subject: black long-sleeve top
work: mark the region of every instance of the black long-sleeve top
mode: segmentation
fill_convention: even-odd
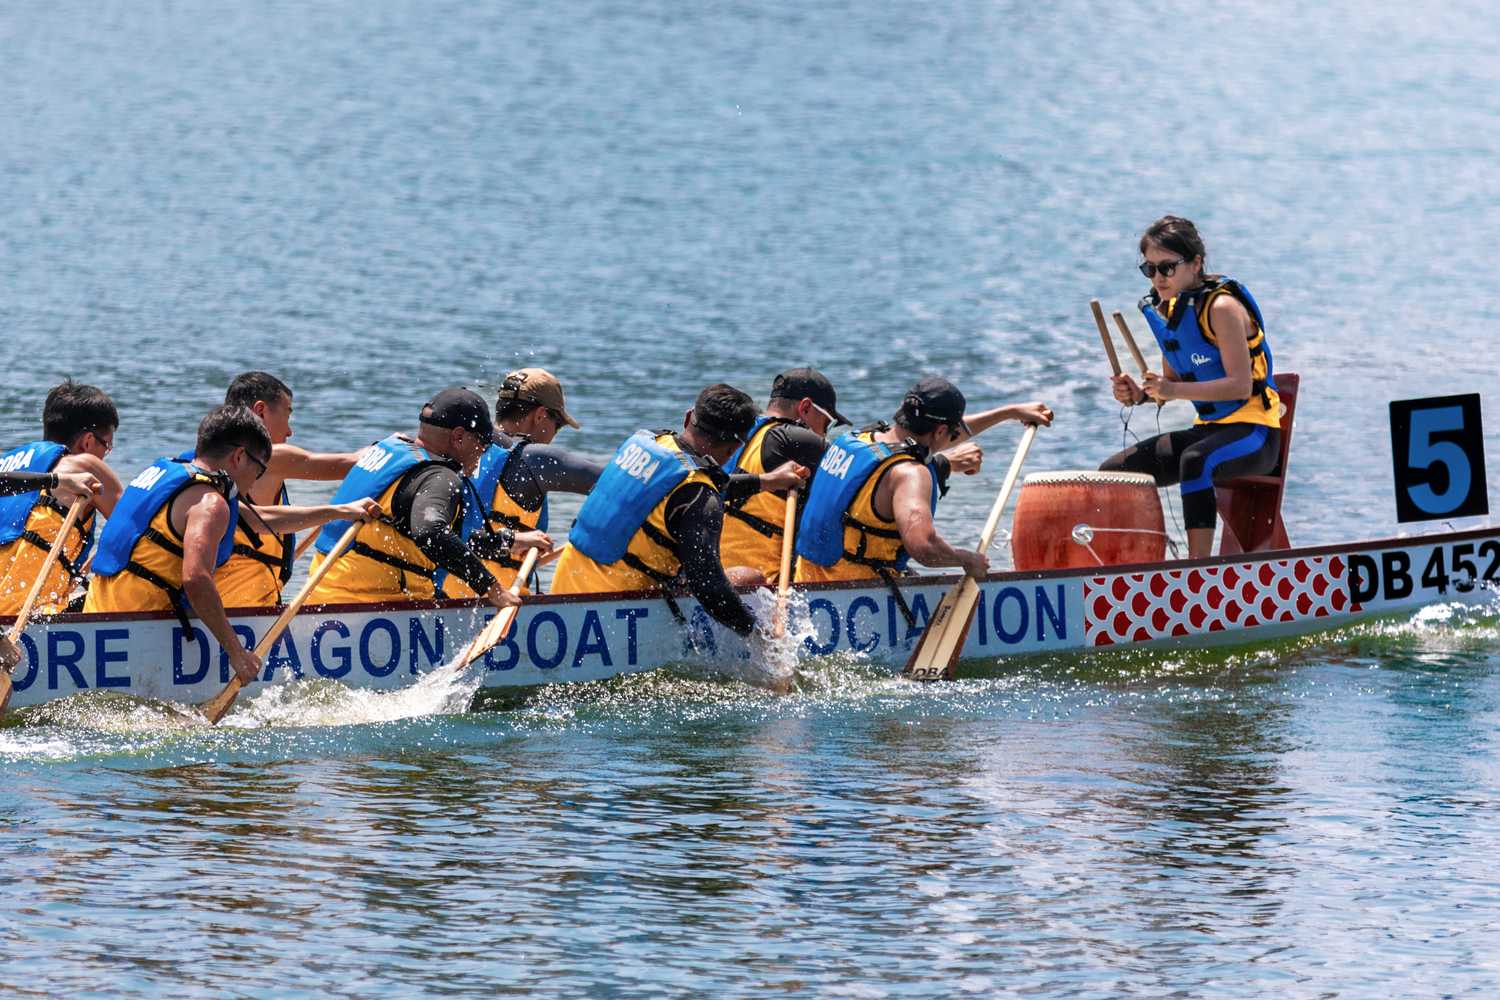
[[[55,473],[45,472],[14,472],[0,475],[0,497],[50,488],[57,484]]]
[[[397,530],[409,536],[423,553],[437,565],[463,580],[475,593],[484,595],[496,580],[481,560],[502,558],[508,554],[514,535],[508,529],[496,532],[474,532],[466,543],[457,531],[466,493],[470,502],[477,502],[458,467],[445,462],[421,467],[410,474],[397,489],[392,499],[392,520]]]

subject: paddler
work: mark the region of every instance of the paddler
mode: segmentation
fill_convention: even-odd
[[[498,390],[495,411],[496,426],[491,444],[481,457],[473,481],[480,504],[467,507],[462,532],[465,539],[484,529],[486,515],[491,528],[508,528],[514,531],[548,530],[548,494],[556,491],[586,495],[593,487],[605,464],[552,444],[562,427],[580,428],[579,422],[568,412],[562,386],[556,377],[542,368],[524,368],[508,373]],[[486,567],[504,587],[512,584],[520,562],[509,557],[502,560],[485,560]],[[441,586],[444,597],[467,598],[475,596],[473,590],[459,578],[444,573]]]
[[[293,392],[283,381],[266,372],[254,371],[238,375],[228,387],[224,404],[246,406],[263,421],[272,442],[272,454],[265,474],[240,497],[233,555],[216,573],[216,582],[226,608],[274,606],[281,602],[281,589],[291,577],[296,538],[294,533],[278,534],[269,527],[259,513],[261,506],[287,506],[290,502],[285,484],[287,480],[341,481],[358,457],[356,453],[313,453],[287,442],[292,435]]]
[[[474,531],[466,541],[459,532],[466,511],[477,508],[480,502],[466,473],[472,473],[493,440],[493,427],[488,406],[476,393],[455,385],[439,392],[420,411],[418,430],[413,434],[394,434],[365,448],[334,496],[335,501],[374,498],[387,516],[361,527],[351,547],[328,572],[309,598],[314,602],[366,603],[435,597],[435,579],[441,571],[456,576],[498,609],[520,603],[484,564],[483,559],[501,560],[530,548],[551,549],[550,538],[539,530]],[[327,524],[315,544],[321,561],[348,525],[344,522]]]
[[[987,572],[988,564],[985,554],[952,546],[937,531],[932,520],[939,499],[947,490],[947,471],[977,472],[982,454],[970,438],[1005,420],[1050,426],[1053,411],[1040,401],[999,406],[965,419],[966,398],[956,386],[941,377],[924,377],[906,394],[890,425],[883,422],[833,440],[814,475],[796,539],[798,583],[882,578],[894,589],[893,579],[914,559],[928,567],[958,566],[977,580]],[[949,449],[948,466],[934,464],[929,457]]]
[[[226,651],[231,664],[243,681],[254,679],[260,661],[233,633],[215,579],[215,570],[227,561],[233,549],[239,500],[267,470],[273,447],[265,426],[253,412],[242,406],[220,406],[205,416],[199,426],[193,460],[164,456],[142,471],[127,486],[102,531],[84,612],[105,613],[175,610],[189,636],[187,613],[189,605]],[[316,526],[336,517],[363,519],[379,511],[372,503],[311,507],[261,507],[258,512],[273,531],[286,531]]]
[[[774,377],[767,407],[757,419],[744,446],[736,451],[725,467],[732,474],[759,475],[791,462],[807,469],[816,469],[827,447],[826,436],[831,426],[850,423],[837,409],[837,394],[829,379],[816,369],[805,367],[788,370]],[[768,585],[778,583],[783,536],[786,491],[756,490],[725,503],[720,552],[724,566],[748,566],[758,570]]]
[[[744,637],[755,628],[755,616],[735,592],[733,583],[748,584],[760,581],[760,574],[750,567],[735,567],[726,572],[718,552],[724,510],[720,492],[730,485],[722,466],[745,442],[757,418],[754,403],[746,393],[722,383],[705,388],[685,416],[681,432],[639,430],[620,446],[578,513],[554,577],[552,594],[611,593],[674,587],[680,573],[688,589],[711,617]],[[797,468],[788,466],[759,477],[743,477],[740,484],[772,490],[792,488],[802,481]],[[668,593],[668,604],[680,619],[676,604]]]
[[[1159,487],[1179,483],[1190,559],[1211,556],[1217,515],[1214,484],[1237,476],[1269,474],[1280,455],[1280,405],[1274,379],[1274,365],[1260,309],[1247,289],[1234,279],[1205,273],[1206,248],[1192,221],[1168,215],[1151,224],[1139,241],[1140,270],[1153,284],[1139,306],[1163,354],[1163,372],[1146,372],[1141,386],[1127,373],[1112,377],[1113,396],[1125,405],[1180,399],[1192,401],[1198,416],[1192,427],[1147,438],[1110,457],[1099,467],[1103,470],[1151,474]]]
[[[73,497],[87,499],[68,539],[42,587],[35,610],[46,615],[65,609],[72,589],[84,582],[83,568],[93,541],[99,513],[108,518],[125,487],[104,460],[111,450],[119,419],[115,405],[102,389],[69,381],[53,388],[46,397],[42,417],[43,438],[11,449],[0,456],[0,468],[10,473],[49,477],[50,486],[22,491],[0,499],[0,615],[17,615],[62,525]],[[97,483],[97,494],[75,488],[85,483]]]

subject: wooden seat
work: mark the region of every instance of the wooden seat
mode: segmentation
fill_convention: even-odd
[[[1281,513],[1300,379],[1296,373],[1276,372],[1275,379],[1278,393],[1284,408],[1280,423],[1281,437],[1279,458],[1273,474],[1237,477],[1215,487],[1217,508],[1222,522],[1219,554],[1234,554],[1291,548]]]

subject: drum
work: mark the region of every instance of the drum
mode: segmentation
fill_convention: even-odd
[[[1013,517],[1012,550],[1014,569],[1022,571],[1157,562],[1165,560],[1166,538],[1163,511],[1154,481],[1149,475],[1122,472],[1064,471],[1027,475]]]

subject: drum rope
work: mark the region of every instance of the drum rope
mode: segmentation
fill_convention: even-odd
[[[1071,540],[1084,547],[1100,566],[1106,565],[1090,544],[1097,533],[1141,534],[1156,535],[1163,537],[1173,559],[1177,559],[1179,554],[1179,543],[1167,532],[1154,529],[1136,528],[1116,528],[1096,527],[1081,522],[1072,529]]]

